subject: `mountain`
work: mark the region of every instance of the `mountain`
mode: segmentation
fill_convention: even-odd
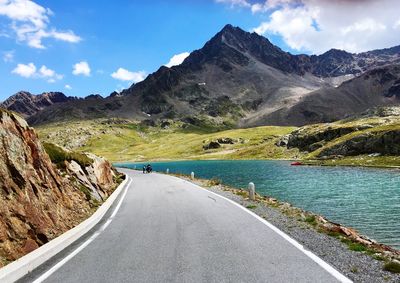
[[[34,95],[28,92],[24,91],[20,91],[10,97],[2,103],[1,102],[0,107],[17,112],[21,114],[26,117],[31,116],[48,107],[54,104],[63,103],[69,101],[77,99],[75,98],[66,96],[60,92],[46,92],[39,95]]]
[[[86,119],[102,117],[117,117],[143,120],[150,119],[154,120],[168,118],[177,119],[190,123],[197,123],[204,120],[214,124],[244,127],[259,125],[302,125],[315,122],[324,122],[345,117],[372,107],[389,104],[395,104],[399,102],[397,95],[388,96],[386,91],[396,92],[398,73],[384,70],[395,68],[400,64],[400,46],[396,47],[355,54],[340,50],[333,49],[321,55],[293,55],[283,51],[265,38],[255,33],[246,32],[239,28],[227,25],[200,49],[192,52],[181,65],[168,68],[164,66],[141,82],[133,85],[119,94],[103,98],[91,99],[90,102],[79,100],[53,105],[42,110],[29,117],[29,121],[34,124],[71,119]],[[395,77],[388,81],[376,79],[366,74],[374,71]]]
[[[312,92],[298,101],[294,106],[280,109],[263,117],[247,118],[246,123],[254,126],[268,124],[291,125],[303,125],[324,122],[332,122],[358,114],[378,106],[386,106],[399,104],[400,94],[400,65],[389,65],[379,68],[373,69],[343,83],[337,87],[322,88]]]

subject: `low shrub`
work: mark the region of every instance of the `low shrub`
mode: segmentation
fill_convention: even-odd
[[[314,226],[317,225],[316,218],[314,215],[310,215],[312,216],[307,216],[304,221]]]
[[[395,273],[400,273],[400,264],[396,262],[388,262],[384,265],[383,269],[390,272]]]
[[[43,144],[45,150],[49,156],[52,162],[58,166],[63,166],[64,161],[69,161],[73,160],[79,164],[83,168],[88,166],[92,164],[93,160],[86,155],[82,153],[74,152],[68,152],[64,150],[60,147],[54,144],[50,143],[43,143]]]
[[[348,245],[350,250],[360,252],[366,251],[367,249],[363,244],[357,243],[351,243]]]
[[[239,191],[236,191],[235,194],[243,197],[247,197],[248,196],[248,192],[247,192],[243,190]]]
[[[222,183],[220,179],[216,178],[213,178],[208,181],[208,186],[216,186],[221,184]]]
[[[245,207],[249,209],[253,209],[257,208],[257,205],[249,205]]]

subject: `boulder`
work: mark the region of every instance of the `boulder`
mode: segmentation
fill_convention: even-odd
[[[237,142],[237,141],[231,138],[226,137],[224,138],[218,138],[217,141],[219,144],[233,144]]]
[[[221,147],[221,144],[216,141],[210,141],[212,142],[207,143],[209,144],[203,145],[203,149],[206,150],[212,149],[216,149]]]

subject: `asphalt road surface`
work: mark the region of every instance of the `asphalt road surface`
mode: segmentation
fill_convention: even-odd
[[[120,169],[133,179],[101,224],[96,227],[89,235],[22,280],[26,282],[187,282],[339,282],[349,280],[308,251],[302,251],[301,247],[275,228],[232,202],[181,179],[156,173],[148,174]]]

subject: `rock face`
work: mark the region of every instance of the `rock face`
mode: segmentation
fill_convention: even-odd
[[[387,131],[377,132],[372,132],[359,135],[321,151],[317,157],[330,156],[354,156],[362,154],[370,154],[393,155],[400,155],[400,130],[391,130]]]
[[[195,122],[201,119],[217,124],[243,127],[265,125],[302,125],[321,122],[331,122],[376,106],[399,103],[400,61],[400,46],[386,49],[354,54],[341,50],[333,49],[321,55],[293,55],[283,51],[265,38],[255,33],[249,33],[237,27],[227,25],[213,37],[200,49],[193,51],[182,64],[170,68],[163,66],[144,80],[117,94],[113,94],[106,98],[94,97],[52,105],[29,117],[29,123],[38,124],[71,119],[87,119],[105,117],[117,117],[143,120],[174,119]]]
[[[313,158],[322,159],[339,158],[347,156],[369,155],[369,157],[385,156],[396,156],[400,155],[400,128],[399,123],[400,107],[380,107],[382,108],[372,109],[359,116],[331,123],[310,125],[301,127],[289,134],[281,137],[275,145],[289,148],[297,148],[301,151],[311,153],[307,158],[315,159]]]
[[[357,127],[353,127],[327,128],[329,129],[322,128],[321,130],[313,129],[314,128],[318,128],[318,126],[309,126],[307,127],[303,127],[296,130],[287,136],[282,137],[282,140],[278,142],[280,146],[286,146],[289,148],[299,148],[300,151],[306,151],[311,152],[323,146],[327,142],[335,139],[360,129]]]
[[[215,149],[219,148],[223,145],[231,145],[235,144],[239,142],[243,143],[245,141],[241,138],[237,139],[233,139],[228,137],[222,137],[215,140],[210,141],[203,145],[203,149],[206,150]],[[205,141],[204,141],[202,142],[207,142]]]
[[[56,168],[53,164],[33,129],[20,117],[11,112],[0,110],[0,266],[4,265],[33,250],[78,224],[92,213],[94,208],[91,198],[97,196],[100,201],[109,195],[116,186],[114,173],[109,163],[97,157],[90,155],[94,162],[85,168],[81,174],[89,180],[88,187],[77,181],[73,182],[72,179],[76,179],[74,175],[67,176],[65,171],[62,175],[61,170]],[[84,194],[90,186],[94,187],[93,194]],[[72,166],[74,161],[68,161],[66,166]]]

